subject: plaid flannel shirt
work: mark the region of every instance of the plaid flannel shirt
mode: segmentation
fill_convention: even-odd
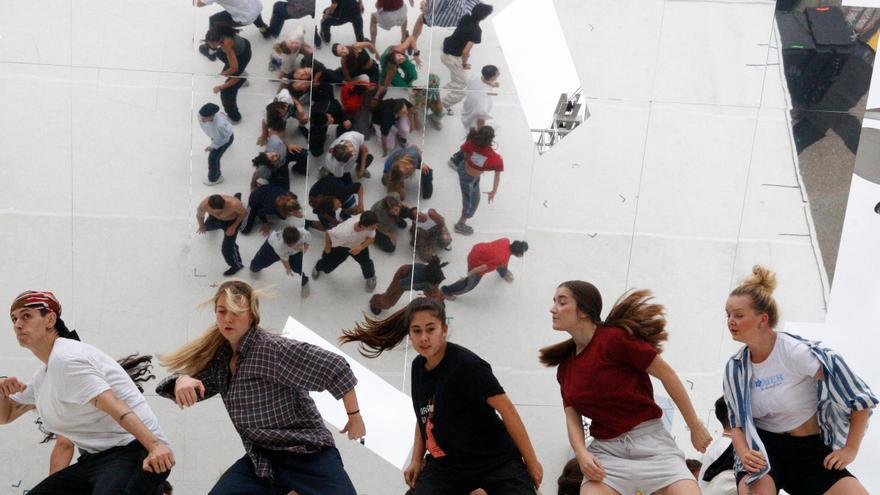
[[[337,400],[355,387],[357,380],[344,358],[314,345],[271,334],[259,328],[254,328],[243,337],[239,345],[237,371],[233,374],[228,367],[233,352],[229,344],[225,343],[205,368],[193,377],[203,382],[206,391],[201,401],[219,393],[248,454],[254,464],[257,476],[272,479],[272,467],[262,450],[285,451],[296,453],[313,453],[334,445],[333,438],[309,394],[310,391],[329,391]],[[159,395],[173,400],[175,383],[179,375],[171,375],[160,382],[155,390]]]

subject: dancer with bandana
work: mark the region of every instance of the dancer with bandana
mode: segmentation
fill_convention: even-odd
[[[167,477],[175,463],[174,456],[151,408],[128,374],[117,362],[95,347],[80,342],[76,332],[68,329],[61,317],[61,304],[51,292],[26,291],[15,298],[9,311],[19,345],[29,350],[44,364],[25,385],[15,377],[0,379],[0,425],[19,419],[27,411],[36,409],[46,430],[67,438],[83,452],[76,463],[52,474],[30,490],[29,494],[122,493],[153,495]]]

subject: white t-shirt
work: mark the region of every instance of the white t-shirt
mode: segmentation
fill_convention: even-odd
[[[123,446],[134,441],[135,437],[126,431],[110,416],[95,407],[89,402],[103,392],[109,390],[119,399],[123,401],[157,438],[164,443],[169,444],[151,408],[123,368],[114,360],[93,346],[70,339],[59,338],[55,342],[46,366],[35,372],[24,391],[10,397],[18,403],[35,405],[46,430],[67,437],[80,448],[90,453],[96,453],[118,446]]]
[[[483,82],[481,76],[475,76],[470,79],[466,87],[467,95],[464,101],[461,116],[462,123],[467,130],[476,128],[478,119],[488,120],[491,119],[492,102],[492,96],[488,93],[495,88]]]
[[[697,478],[700,489],[705,495],[710,484],[704,481],[703,478],[708,467],[718,459],[731,444],[732,442],[731,438],[726,436],[721,436],[713,441],[702,458],[702,466]],[[735,479],[732,485],[732,487],[735,493],[736,487]],[[712,482],[716,482],[714,478]]]
[[[341,177],[346,173],[350,173],[357,167],[357,159],[360,148],[364,143],[364,135],[356,131],[349,131],[344,133],[331,143],[329,150],[343,141],[350,141],[354,146],[354,156],[346,162],[341,162],[333,158],[332,154],[328,150],[325,160],[325,166],[335,177]]]
[[[341,247],[354,248],[366,241],[367,239],[375,237],[375,229],[364,229],[360,231],[355,231],[354,227],[359,221],[361,214],[352,216],[352,217],[336,226],[328,231],[331,241],[332,247]]]
[[[278,55],[273,50],[273,56],[279,56],[281,60],[281,72],[288,74],[299,68],[299,64],[300,52],[305,39],[306,31],[304,27],[300,25],[295,25],[286,33],[282,33],[281,39],[285,41],[299,41],[300,45],[300,50],[297,51],[290,54],[284,54]]]
[[[200,0],[203,4],[208,5],[216,3],[222,6],[232,17],[235,22],[241,25],[248,25],[254,22],[261,13],[262,7],[261,0]]]
[[[758,428],[775,433],[781,433],[795,429],[817,413],[818,405],[816,373],[821,365],[807,345],[783,333],[777,333],[776,343],[769,357],[761,363],[751,363],[752,371],[750,382],[751,406],[752,416]]]
[[[311,234],[305,229],[301,228],[297,228],[300,234],[300,238],[293,248],[286,244],[283,239],[283,230],[273,230],[268,237],[267,241],[279,257],[281,259],[286,261],[289,257],[303,250],[305,244],[309,244],[311,241]]]
[[[425,221],[419,221],[417,225],[419,229],[429,230],[438,224],[430,217],[429,213],[432,208],[425,208],[419,212],[425,215]]]

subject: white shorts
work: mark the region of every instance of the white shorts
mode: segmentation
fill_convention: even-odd
[[[645,494],[653,493],[678,481],[687,479],[696,481],[686,465],[683,452],[678,448],[669,432],[664,427],[661,419],[654,419],[639,424],[629,432],[609,440],[594,440],[588,448],[589,452],[594,455],[605,470],[606,476],[601,482],[615,490],[622,495],[634,495],[638,491]],[[584,483],[588,481],[585,476]]]
[[[397,26],[402,26],[407,19],[407,7],[405,3],[402,8],[394,11],[389,11],[379,10],[375,13],[379,27],[385,30],[389,30]]]

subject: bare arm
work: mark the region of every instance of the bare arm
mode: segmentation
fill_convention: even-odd
[[[238,62],[237,57],[233,49],[233,42],[232,38],[224,38],[222,45],[222,49],[223,49],[227,57],[229,67],[220,74],[228,76],[235,74],[238,70]]]
[[[699,452],[704,452],[711,441],[711,437],[705,427],[699,419],[685,388],[675,372],[667,362],[657,355],[646,370],[651,375],[659,379],[667,392],[683,416],[691,432],[691,439],[694,446]]]
[[[206,228],[204,221],[207,212],[208,202],[208,198],[204,198],[197,208],[197,220],[199,228],[199,231],[204,231]]]
[[[75,446],[70,440],[65,437],[58,435],[56,438],[54,447],[50,455],[50,468],[49,473],[50,475],[69,466],[73,458]]]
[[[497,411],[501,415],[504,425],[517,447],[527,467],[529,473],[536,487],[541,485],[543,474],[543,469],[538,460],[524,425],[515,407],[506,394],[499,394],[487,399],[487,403]]]
[[[26,389],[26,385],[22,383],[15,377],[5,377],[0,380],[0,424],[7,424],[15,420],[28,411],[36,408],[33,405],[21,404],[9,398],[9,396],[22,392]]]
[[[175,464],[173,454],[168,446],[164,444],[151,432],[137,415],[129,408],[127,404],[115,396],[111,390],[106,390],[90,401],[96,408],[111,416],[121,427],[134,436],[149,453],[143,463],[144,471],[159,473],[169,471]]]
[[[469,55],[471,50],[474,45],[473,41],[468,41],[470,42],[467,42],[463,50],[462,55],[461,57],[463,66],[467,66],[468,65]],[[469,67],[464,67],[467,68]]]
[[[569,442],[575,454],[575,457],[579,459],[588,454],[586,446],[583,422],[581,415],[572,407],[566,407],[564,410],[566,418],[566,425]]]
[[[426,450],[425,443],[421,436],[420,428],[417,419],[414,436],[411,461],[409,465],[404,472],[404,479],[406,484],[412,488],[414,488],[422,468],[422,464]]]

